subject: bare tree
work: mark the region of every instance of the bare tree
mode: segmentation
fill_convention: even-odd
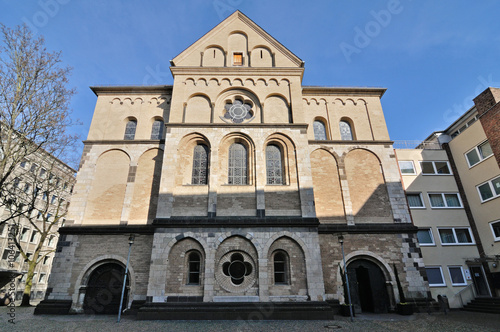
[[[22,268],[26,272],[25,286],[21,306],[30,306],[31,291],[36,267],[48,255],[54,252],[58,229],[62,224],[66,215],[72,188],[75,181],[74,175],[76,171],[43,150],[40,150],[30,157],[30,161],[15,169],[13,174],[17,180],[4,192],[8,201],[4,208],[4,213],[11,216],[9,224],[12,240],[24,262]]]
[[[45,49],[43,36],[36,38],[25,24],[12,29],[0,24],[1,36],[0,57],[0,207],[10,203],[7,193],[17,180],[13,173],[17,166],[41,149],[57,158],[64,159],[74,150],[68,149],[69,143],[75,143],[78,138],[67,133],[68,127],[75,124],[70,117],[69,101],[75,90],[66,87],[71,68],[62,65],[59,52],[49,52]],[[0,225],[11,219],[19,217],[22,213],[16,210],[10,215],[3,217],[0,221]]]

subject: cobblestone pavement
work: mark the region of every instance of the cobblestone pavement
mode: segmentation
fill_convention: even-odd
[[[373,315],[364,314],[355,317],[353,324],[347,317],[336,317],[331,321],[260,321],[256,322],[234,321],[136,321],[133,317],[123,316],[121,323],[116,323],[116,316],[97,316],[75,315],[57,316],[51,315],[33,316],[33,308],[15,308],[15,324],[9,324],[9,309],[5,307],[0,307],[0,331],[96,331],[100,332],[111,331],[188,331],[192,332],[231,331],[273,331],[282,332],[298,331],[302,332],[311,331],[425,331],[437,332],[442,331],[485,331],[500,331],[500,315],[453,311],[446,315],[442,313],[424,314],[417,314],[410,316],[400,316],[395,314]]]

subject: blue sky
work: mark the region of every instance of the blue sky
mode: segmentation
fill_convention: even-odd
[[[95,85],[173,84],[169,68],[170,60],[237,9],[253,20],[305,62],[304,85],[336,86],[371,86],[388,88],[381,101],[392,140],[422,140],[435,130],[442,130],[473,105],[472,98],[489,86],[500,86],[500,3],[496,0],[467,1],[463,0],[431,1],[401,0],[369,1],[341,1],[197,0],[162,1],[158,0],[129,1],[107,0],[46,0],[34,1],[0,0],[0,22],[12,27],[26,22],[35,33],[43,35],[49,50],[61,50],[64,63],[74,68],[69,84],[79,92],[71,99],[74,117],[82,121],[83,125],[75,129],[85,140],[97,99],[88,87]]]

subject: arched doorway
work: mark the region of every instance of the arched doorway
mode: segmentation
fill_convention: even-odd
[[[382,313],[387,313],[390,305],[386,285],[386,280],[384,274],[378,265],[366,259],[360,259],[352,262],[347,267],[351,297],[354,308],[357,313],[365,312]]]
[[[87,283],[83,307],[85,313],[90,314],[117,314],[119,310],[125,268],[121,265],[116,263],[106,263],[96,268],[90,275]],[[129,287],[129,275],[127,278],[126,288],[123,301],[124,307],[126,307]]]

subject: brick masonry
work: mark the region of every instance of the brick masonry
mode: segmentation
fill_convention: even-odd
[[[475,98],[473,99],[476,106],[481,124],[484,130],[494,154],[497,162],[500,168],[500,88],[488,88]]]

